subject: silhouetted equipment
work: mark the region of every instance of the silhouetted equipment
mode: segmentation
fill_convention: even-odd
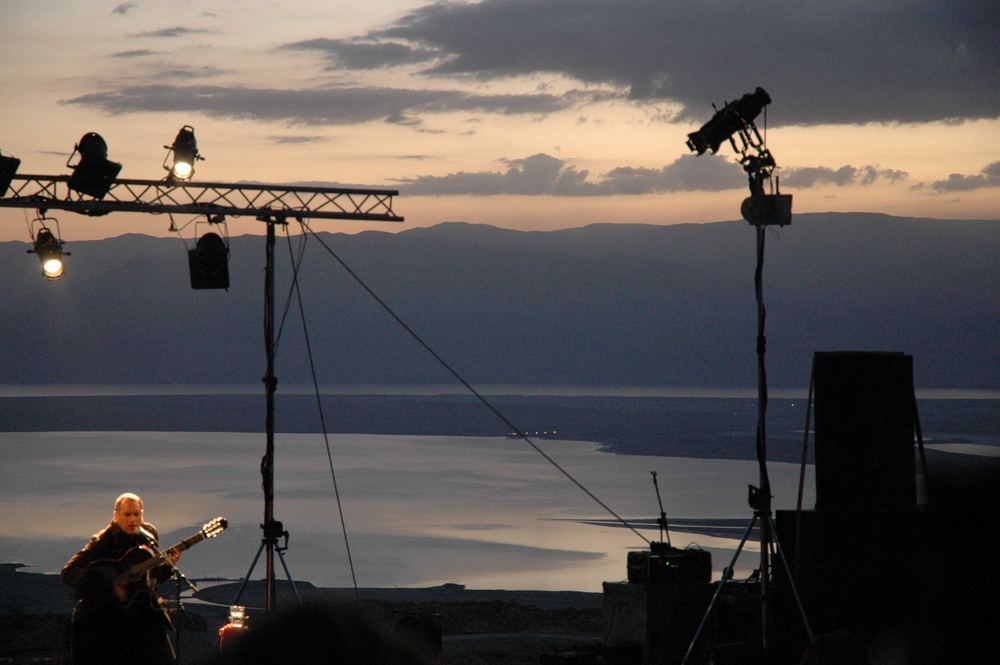
[[[121,164],[108,160],[108,148],[104,139],[98,133],[90,132],[83,136],[75,146],[67,162],[67,166],[74,169],[68,183],[69,188],[78,192],[100,199],[107,194],[121,169]],[[73,155],[79,153],[80,158],[76,165],[70,165]]]
[[[783,226],[791,223],[791,195],[780,195],[777,179],[772,177],[776,163],[754,121],[772,100],[763,88],[757,87],[753,93],[747,93],[734,102],[728,103],[697,131],[689,134],[687,144],[690,149],[700,155],[710,148],[714,154],[726,139],[739,155],[739,162],[747,175],[751,196],[742,203],[741,214],[756,230],[756,256],[755,285],[757,312],[757,339],[756,348],[758,379],[758,415],[756,433],[756,455],[759,471],[759,488],[751,487],[749,501],[753,515],[731,563],[723,577],[681,663],[686,665],[721,598],[721,593],[752,530],[759,520],[760,534],[760,565],[757,571],[760,605],[759,619],[760,623],[759,644],[765,655],[769,648],[771,603],[769,590],[773,575],[774,556],[779,556],[784,564],[784,554],[774,531],[771,506],[771,488],[767,466],[766,415],[768,396],[765,361],[766,345],[763,282],[765,227],[771,225]],[[806,614],[796,596],[801,623],[811,642],[813,634]],[[794,595],[795,584],[785,563],[784,570]],[[766,182],[771,191],[764,191]]]
[[[228,246],[221,236],[213,232],[203,234],[197,242],[195,248],[188,250],[188,259],[191,285],[191,289],[229,289],[229,275],[228,266],[229,250]]]
[[[193,175],[196,160],[205,160],[198,152],[197,145],[193,126],[185,125],[179,131],[172,145],[163,147],[169,150],[163,164],[164,169],[168,171],[168,180],[189,180]],[[168,166],[167,162],[173,155],[173,163]]]
[[[5,156],[0,152],[0,196],[4,196],[11,183],[12,179],[20,165],[20,160],[11,156]]]
[[[674,548],[662,542],[652,542],[648,550],[628,552],[628,582],[603,582],[603,616],[605,649],[611,654],[619,654],[624,662],[663,665],[679,663],[698,624],[698,619],[707,606],[711,595],[711,553],[697,548],[682,549]]]
[[[717,153],[722,143],[728,140],[732,143],[734,150],[739,151],[732,136],[747,131],[757,132],[753,122],[765,106],[771,103],[771,98],[763,88],[757,87],[755,92],[746,94],[734,102],[725,103],[721,110],[717,110],[714,116],[697,131],[688,134],[687,146],[700,155],[710,149],[713,153]]]
[[[330,187],[313,187],[236,183],[199,183],[163,180],[129,179],[114,179],[102,200],[82,200],[73,196],[67,186],[67,176],[15,175],[11,182],[9,195],[0,197],[0,207],[60,209],[87,215],[101,215],[113,212],[129,212],[203,215],[248,216],[258,218],[275,214],[314,219],[339,219],[365,221],[402,222],[403,218],[393,212],[393,198],[399,192],[391,190]]]
[[[777,511],[776,528],[791,558],[797,589],[818,633],[846,634],[874,651],[892,643],[900,656],[913,665],[996,662],[995,610],[982,608],[1000,595],[1000,576],[994,559],[1000,542],[995,526],[1000,516],[994,497],[999,466],[990,458],[946,452],[937,453],[937,468],[928,466],[922,453],[918,467],[914,439],[923,453],[913,385],[913,362],[911,356],[894,352],[819,352],[814,355],[816,509]],[[968,477],[947,478],[944,474],[969,468],[982,469],[992,474],[988,491],[971,502],[968,496],[953,497],[955,483],[962,485]],[[774,584],[779,627],[792,625],[790,590],[779,577]],[[917,502],[917,476],[931,474],[928,503]],[[790,643],[785,663],[798,654]]]
[[[913,369],[911,356],[899,353],[842,352],[817,352],[815,356],[815,417],[816,509],[823,510],[913,509],[916,504],[916,468],[914,455]]]
[[[736,101],[727,103],[704,125],[698,131],[688,134],[687,146],[701,156],[708,150],[716,154],[722,143],[728,140],[739,156],[739,162],[748,176],[751,196],[743,201],[740,213],[748,223],[755,226],[776,225],[783,226],[791,223],[792,196],[780,194],[778,180],[771,180],[776,163],[754,121],[772,99],[762,87],[757,87],[755,92],[746,94]],[[771,183],[771,191],[765,192],[764,182]]]
[[[792,196],[787,194],[780,194],[777,190],[777,182],[775,193],[767,194],[762,191],[756,195],[752,195],[744,200],[741,205],[741,216],[749,223],[754,226],[773,225],[785,226],[791,223]]]

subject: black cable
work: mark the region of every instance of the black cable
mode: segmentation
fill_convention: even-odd
[[[547,461],[606,511],[649,545],[649,540],[602,501],[546,453],[469,383],[426,342],[379,296],[375,293],[359,275],[310,228],[306,222],[299,220],[304,229],[313,235],[326,250],[363,289],[420,345],[446,370],[487,408],[507,426],[508,430],[527,443]]]
[[[768,395],[766,373],[764,359],[766,351],[765,323],[766,319],[766,310],[763,297],[763,278],[765,235],[765,228],[762,224],[755,227],[757,246],[757,263],[755,273],[755,286],[758,324],[757,337],[758,372],[758,415],[756,449],[761,475],[761,491],[770,494],[770,485],[766,463],[766,414],[768,403]]]
[[[277,351],[284,328],[289,310],[290,310],[292,293],[297,287],[297,271],[304,255],[306,240],[306,236],[302,235],[297,260],[292,253],[288,234],[287,225],[285,225],[286,238],[288,239],[290,256],[295,278],[289,286],[289,288],[275,340],[275,348]]]
[[[350,547],[347,528],[333,462],[331,449],[315,366],[303,303],[298,281],[298,274],[304,254],[307,237],[303,234],[297,262],[292,250],[291,241],[286,229],[286,237],[293,270],[292,287],[297,297],[311,374],[325,445],[340,520],[356,599],[360,599],[356,574]]]

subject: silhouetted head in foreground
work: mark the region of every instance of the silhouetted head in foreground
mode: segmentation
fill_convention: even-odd
[[[387,633],[363,608],[351,605],[308,605],[304,607],[278,611],[267,617],[252,617],[246,634],[226,647],[212,662],[221,665],[334,665],[422,665],[433,662],[422,654],[426,653],[420,645],[408,644]]]

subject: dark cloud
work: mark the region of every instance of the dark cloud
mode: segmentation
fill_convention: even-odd
[[[326,137],[319,136],[299,135],[275,135],[267,137],[270,142],[277,144],[303,144],[321,142],[327,140]]]
[[[544,115],[569,107],[576,99],[545,94],[523,95],[476,95],[458,91],[396,89],[392,88],[340,88],[313,90],[258,89],[233,87],[149,85],[127,87],[116,90],[88,94],[61,102],[96,107],[113,114],[159,111],[177,111],[200,112],[210,116],[273,121],[277,120],[307,125],[332,124],[353,124],[376,120],[384,120],[406,124],[414,122],[414,114],[462,111],[487,113]]]
[[[424,62],[435,57],[436,51],[420,48],[397,42],[367,41],[331,39],[313,39],[286,44],[280,48],[287,50],[316,51],[322,54],[330,64],[330,69],[375,69]]]
[[[858,167],[845,165],[837,169],[826,167],[810,167],[788,168],[782,169],[780,173],[782,183],[788,186],[806,188],[821,185],[833,184],[837,186],[860,185],[870,185],[878,181],[894,182],[907,179],[908,175],[905,171],[881,168],[869,165]]]
[[[592,179],[588,170],[580,170],[560,159],[541,153],[522,159],[506,161],[507,171],[483,172],[460,172],[443,176],[423,176],[403,181],[399,189],[409,195],[445,196],[450,195],[537,195],[570,196],[636,195],[663,192],[690,191],[717,191],[744,187],[745,176],[739,166],[717,157],[696,157],[688,154],[660,169],[625,167],[614,168],[599,179]]]
[[[137,49],[135,50],[130,50],[122,51],[111,54],[111,57],[118,58],[128,58],[149,56],[158,54],[157,52],[147,49]]]
[[[1000,16],[994,0],[826,3],[815,0],[765,0],[748,11],[740,3],[694,2],[686,0],[484,0],[478,3],[454,2],[426,5],[390,26],[367,36],[369,40],[387,39],[410,44],[416,53],[435,54],[426,73],[491,78],[539,73],[564,74],[584,82],[616,85],[636,100],[671,99],[684,105],[678,120],[703,121],[711,112],[710,103],[733,99],[759,85],[768,90],[774,100],[771,124],[910,122],[1000,117],[1000,38]]]
[[[133,2],[124,2],[119,4],[112,10],[112,14],[125,15],[131,10],[135,8],[137,4]]]
[[[931,190],[938,193],[949,192],[969,191],[982,188],[995,187],[1000,187],[1000,160],[990,164],[983,168],[980,173],[972,175],[952,174],[946,179],[933,182],[930,186]]]
[[[139,33],[135,36],[142,37],[161,37],[170,38],[183,36],[191,34],[197,34],[210,33],[210,30],[192,28],[188,28],[180,26]]]
[[[208,65],[198,66],[188,66],[180,65],[168,66],[164,65],[156,69],[155,75],[158,80],[177,79],[187,81],[206,78],[216,76],[227,73],[228,70],[216,68]]]

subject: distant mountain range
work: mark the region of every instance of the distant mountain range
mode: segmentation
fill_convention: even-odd
[[[421,337],[471,383],[751,387],[755,385],[754,230],[742,221],[667,226],[604,224],[553,232],[522,232],[464,223],[448,223],[396,233],[320,234],[323,240]],[[768,231],[764,276],[769,381],[774,387],[805,387],[814,350],[890,350],[913,354],[917,387],[1000,388],[1000,221],[956,221],[829,213],[796,215],[791,226]],[[231,238],[230,291],[196,291],[189,289],[185,248],[181,240],[127,235],[102,241],[68,241],[67,275],[59,282],[46,283],[26,243],[0,242],[2,299],[0,383],[257,383],[265,371],[262,324],[264,241],[259,235]],[[318,378],[324,384],[444,383],[451,377],[356,283],[313,237],[308,237],[299,278]],[[300,237],[278,238],[278,319],[290,304],[279,342],[276,374],[283,383],[309,383],[310,373],[297,299],[290,297],[290,255],[299,251]]]

